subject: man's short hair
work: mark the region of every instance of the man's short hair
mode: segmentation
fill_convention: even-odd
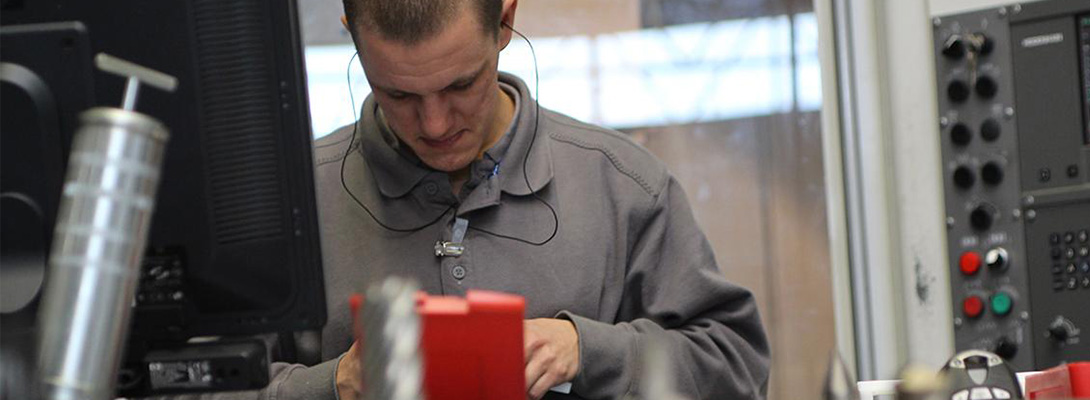
[[[450,21],[454,19],[464,6],[473,6],[484,33],[497,38],[499,30],[502,0],[343,0],[346,17],[352,29],[368,29],[379,34],[385,39],[410,45],[415,44],[432,37],[442,31]],[[353,30],[352,35],[357,35]]]

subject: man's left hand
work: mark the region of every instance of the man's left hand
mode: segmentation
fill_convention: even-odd
[[[536,400],[542,398],[550,388],[572,380],[578,371],[579,365],[579,356],[578,335],[573,323],[566,320],[541,318],[524,321],[524,347],[526,364],[525,373],[528,398]]]

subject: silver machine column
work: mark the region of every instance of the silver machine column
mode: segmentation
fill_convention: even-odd
[[[127,78],[123,108],[91,108],[80,115],[81,125],[73,140],[49,261],[49,272],[40,315],[39,370],[42,398],[52,400],[102,400],[114,398],[118,369],[128,333],[131,310],[152,216],[168,132],[158,120],[134,111],[140,84],[172,92],[177,84],[176,78],[103,54],[97,54],[95,62],[98,69]]]

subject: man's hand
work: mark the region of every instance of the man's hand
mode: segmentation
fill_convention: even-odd
[[[340,359],[337,369],[335,380],[340,400],[356,400],[362,398],[362,373],[360,365],[359,341],[353,343],[345,356]]]
[[[579,358],[578,335],[573,323],[567,320],[553,319],[533,319],[524,321],[524,348],[526,364],[525,373],[528,398],[536,400],[542,398],[550,388],[559,384],[571,381],[575,376],[579,367]]]

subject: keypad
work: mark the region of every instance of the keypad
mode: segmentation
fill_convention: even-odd
[[[1053,278],[1053,291],[1058,292],[1080,290],[1090,290],[1090,229],[1086,228],[1052,232],[1048,236],[1049,253],[1053,262],[1050,265]]]

